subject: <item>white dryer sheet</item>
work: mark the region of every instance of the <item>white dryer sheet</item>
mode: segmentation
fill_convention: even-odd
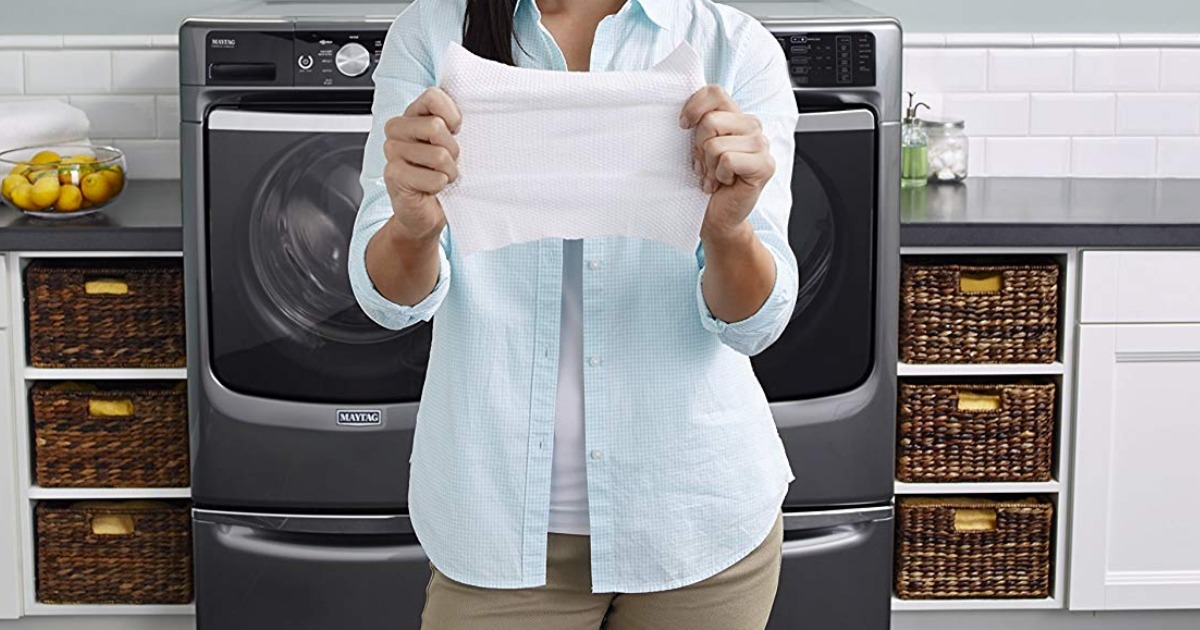
[[[460,147],[459,178],[439,194],[456,250],[464,256],[513,244],[549,238],[575,239],[605,236],[620,236],[655,240],[690,253],[696,249],[708,198],[691,164],[692,131],[680,128],[678,121],[683,104],[706,83],[698,54],[685,42],[652,68],[642,71],[570,72],[513,67],[478,57],[453,41],[443,57],[440,86],[455,100],[464,118],[456,137]]]

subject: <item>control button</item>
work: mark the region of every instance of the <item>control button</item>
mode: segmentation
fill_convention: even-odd
[[[592,460],[600,460],[603,455],[601,450],[595,449],[597,450],[592,450],[590,455]]]
[[[807,42],[807,37],[804,35],[791,35],[789,39],[790,43],[797,44],[802,44]]]
[[[596,270],[600,269],[602,263],[598,260],[590,260],[588,263],[588,268],[591,270]]]
[[[805,76],[800,77],[796,77],[794,82],[798,85],[805,85],[809,84],[809,77]]]
[[[370,54],[365,47],[358,43],[352,42],[340,47],[335,58],[335,65],[342,74],[348,77],[357,77],[365,73],[370,66]]]
[[[299,68],[306,70],[311,69],[314,63],[314,60],[312,56],[308,54],[300,55],[297,61]]]
[[[807,45],[794,45],[789,49],[792,54],[806,54],[810,52],[811,47]]]
[[[597,356],[593,356],[589,358],[588,362],[590,366],[597,367],[602,364],[602,359]]]
[[[791,70],[793,75],[805,75],[809,74],[810,68],[809,66],[793,66]]]

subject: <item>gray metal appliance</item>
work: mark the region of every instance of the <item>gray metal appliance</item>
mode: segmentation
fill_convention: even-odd
[[[200,630],[367,628],[417,628],[429,569],[407,519],[407,462],[429,343],[427,326],[395,333],[377,328],[357,309],[346,276],[346,247],[361,193],[357,183],[372,97],[371,76],[388,24],[400,5],[361,3],[240,4],[224,16],[186,20],[180,31],[182,127],[197,610]],[[801,266],[802,290],[793,320],[779,342],[754,360],[797,476],[785,501],[784,564],[771,630],[798,628],[877,630],[888,626],[892,543],[892,456],[896,340],[900,32],[896,23],[851,4],[802,2],[741,5],[769,25],[789,58],[800,108],[790,237]]]

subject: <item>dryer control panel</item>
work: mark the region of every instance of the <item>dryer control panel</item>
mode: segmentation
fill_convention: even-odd
[[[386,29],[368,30],[325,29],[321,30],[291,30],[283,28],[270,31],[211,31],[206,39],[206,85],[234,85],[252,87],[294,86],[301,87],[372,87],[371,73],[378,64],[386,36]]]
[[[870,87],[876,85],[876,64],[875,35],[869,32],[815,32],[811,33],[775,33],[775,37],[783,48],[794,85],[798,87]]]

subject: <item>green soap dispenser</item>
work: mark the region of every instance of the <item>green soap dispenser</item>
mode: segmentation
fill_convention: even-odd
[[[903,188],[921,187],[926,185],[928,177],[928,147],[929,139],[921,121],[917,116],[919,108],[923,106],[929,109],[928,105],[922,102],[914,103],[915,92],[908,92],[909,101],[902,127],[901,164],[901,184]]]

